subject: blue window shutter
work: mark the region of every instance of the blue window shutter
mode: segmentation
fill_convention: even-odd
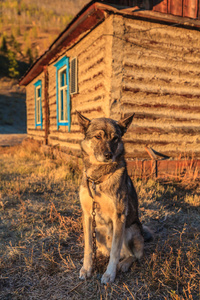
[[[69,82],[69,58],[65,56],[62,58],[55,64],[54,65],[56,68],[56,102],[57,120],[57,131],[59,128],[59,126],[68,126],[68,130],[70,133],[71,121],[71,116],[70,101]],[[59,77],[58,79],[59,74],[59,70],[66,66],[66,78],[67,92],[66,90],[67,96],[66,94],[67,100],[67,121],[59,121],[59,82]]]
[[[35,88],[35,128],[37,127],[41,127],[41,129],[43,128],[42,115],[42,82],[43,81],[39,80],[34,84]],[[37,123],[37,115],[36,100],[37,96],[36,94],[38,86],[40,89],[40,122]]]

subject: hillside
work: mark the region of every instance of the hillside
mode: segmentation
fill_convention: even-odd
[[[46,1],[32,0],[34,1],[26,0],[9,0],[0,2],[0,62],[1,70],[0,76],[18,77],[23,74],[25,69],[39,56],[43,53],[72,19],[75,14],[79,11],[83,5],[89,1],[86,0],[70,0],[66,1],[62,0],[55,1],[51,0],[50,1],[44,0]],[[8,71],[9,67],[5,70],[6,60],[10,60],[9,57],[11,51],[14,57],[13,60],[16,60],[17,64],[15,68],[19,73],[14,74],[14,73]],[[9,62],[6,63],[9,66]]]
[[[26,131],[25,96],[25,89],[17,85],[19,79],[36,59],[44,52],[78,12],[88,1],[86,0],[42,0],[8,0],[4,1],[0,1],[0,134],[5,133],[18,133]]]
[[[73,17],[81,8],[88,1],[84,0],[76,0],[74,1],[70,0],[66,1],[62,0],[55,1],[51,0],[50,1],[44,0],[46,1],[32,0],[34,1],[26,0],[9,0],[0,2],[0,15],[1,49],[2,47],[2,42],[6,40],[7,48],[15,52],[19,60],[28,62],[32,53],[32,60],[39,55],[41,55],[57,36],[73,18]]]

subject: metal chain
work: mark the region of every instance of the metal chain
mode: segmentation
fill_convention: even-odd
[[[96,203],[93,197],[92,210],[92,240],[93,256],[93,267],[95,271],[97,269],[97,265],[96,250],[97,250],[96,243],[96,222],[95,218],[96,214],[95,208],[96,210]]]
[[[87,176],[87,172],[85,170],[86,180],[86,184],[88,191],[89,194],[92,199],[92,248],[93,252],[92,254],[93,266],[93,270],[98,270],[97,267],[97,257],[96,253],[97,248],[96,243],[96,219],[95,221],[96,214],[97,202],[95,202],[94,197],[92,193],[90,188],[89,183],[90,181],[92,184],[92,188],[94,192],[95,195],[96,191],[96,184],[98,184],[102,182],[103,181],[102,177],[104,178],[104,180],[110,177],[110,175],[108,174],[104,176],[101,176],[98,180],[95,181],[91,179],[91,178]]]
[[[96,249],[97,251],[96,242],[96,222],[95,218],[96,214],[95,208],[96,210],[96,202],[94,201],[94,197],[90,189],[89,184],[89,180],[86,172],[85,171],[86,175],[86,181],[89,194],[92,199],[92,248],[93,252],[92,256],[93,264],[93,269],[96,270],[97,270],[97,266]],[[94,181],[92,183],[92,188],[95,194],[96,190],[96,185]]]

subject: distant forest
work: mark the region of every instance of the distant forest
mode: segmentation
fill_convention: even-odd
[[[19,78],[32,63],[47,49],[57,36],[66,26],[84,5],[90,1],[84,0],[6,0],[1,0],[0,3],[0,77]]]

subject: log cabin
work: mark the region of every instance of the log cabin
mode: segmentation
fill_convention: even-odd
[[[77,120],[76,109],[90,119],[98,117],[107,117],[117,120],[134,112],[135,118],[124,139],[127,160],[144,160],[150,158],[147,149],[153,149],[158,153],[162,153],[172,160],[177,160],[181,158],[195,159],[200,156],[200,28],[200,13],[199,0],[130,0],[106,1],[91,1],[80,11],[51,45],[44,54],[40,56],[20,80],[20,85],[26,86],[27,128],[28,137],[41,141],[45,145],[56,146],[73,156],[80,156],[80,142],[82,137]]]

